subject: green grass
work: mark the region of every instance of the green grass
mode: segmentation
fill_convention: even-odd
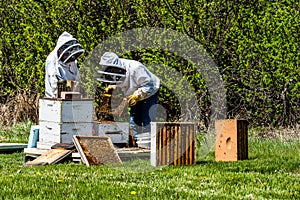
[[[31,125],[33,125],[32,122],[28,121],[23,123],[22,123],[15,125],[14,125],[11,127],[1,127],[0,125],[0,142],[3,143],[12,143],[16,142],[21,143],[27,143],[29,137]]]
[[[283,142],[275,139],[262,139],[252,136],[249,140],[249,160],[233,162],[215,162],[213,152],[202,158],[198,158],[197,164],[191,166],[167,167],[152,168],[147,161],[138,160],[118,166],[96,166],[88,167],[79,163],[64,163],[46,166],[23,167],[23,153],[0,154],[0,198],[5,199],[300,199],[300,143],[296,141],[289,141]]]

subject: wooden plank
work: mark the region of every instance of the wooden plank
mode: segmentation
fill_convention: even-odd
[[[151,123],[151,147],[150,158],[150,162],[152,166],[156,166],[157,164],[158,152],[157,148],[158,144],[158,138],[160,138],[156,135],[158,134],[157,130],[156,126],[157,127],[155,123]]]
[[[193,150],[193,162],[191,163],[195,164],[196,162],[196,140],[197,142],[196,137],[196,133],[197,133],[196,129],[196,125],[194,125],[193,128],[193,135],[192,133],[193,140],[192,144]]]
[[[60,161],[72,153],[74,150],[56,149],[51,149],[44,153],[40,156],[32,161],[29,161],[24,164],[24,166],[33,166],[48,165],[56,163]]]
[[[0,143],[0,150],[4,150],[11,149],[11,150],[18,149],[23,149],[27,147],[27,144],[21,143]]]
[[[155,126],[157,128],[153,129],[155,133],[156,137],[156,146],[152,149],[155,149],[157,153],[156,156],[156,165],[159,165],[161,162],[162,153],[161,150],[162,143],[162,139],[160,135],[161,135],[160,127],[156,126],[158,125],[156,123]]]
[[[237,131],[238,137],[237,135],[238,140],[238,144],[237,148],[238,154],[238,160],[241,160],[248,159],[248,129],[247,131],[248,122],[245,120],[238,120],[237,123]]]
[[[182,129],[179,125],[178,127],[178,131],[177,136],[178,140],[177,149],[177,165],[181,165],[181,157],[182,153],[181,144],[181,134],[182,130],[181,132]]]
[[[187,164],[193,164],[193,159],[194,155],[193,146],[194,137],[192,136],[195,134],[193,134],[195,131],[193,126],[190,126],[189,131],[189,137],[188,135],[189,139],[189,163]]]
[[[27,154],[32,155],[36,155],[38,156],[47,152],[49,149],[45,149],[33,148],[24,148],[24,153]]]
[[[181,133],[181,143],[180,141],[181,155],[180,164],[183,165],[185,164],[185,152],[186,154],[185,145],[185,131],[186,131],[184,126],[182,126],[183,128],[181,129],[183,129]]]
[[[177,140],[176,136],[177,130],[177,126],[174,126],[172,129],[173,147],[172,146],[173,152],[173,159],[172,157],[173,161],[172,164],[175,165],[176,165],[175,162],[176,162],[177,154],[177,148],[176,150]]]
[[[11,152],[18,151],[22,150],[27,147],[27,144],[19,143],[0,143],[0,152]]]
[[[163,152],[164,154],[163,149],[163,131],[161,131],[163,127],[162,126],[157,130],[159,130],[158,134],[159,138],[158,136],[159,140],[159,146],[157,148],[158,153],[159,151],[159,156],[156,158],[158,159],[157,163],[160,165],[162,165],[163,161]]]
[[[189,132],[189,164],[193,164],[194,162],[194,158],[193,160],[194,156],[194,152],[195,154],[193,145],[194,139],[194,135],[193,133],[195,132],[194,127],[191,126]]]
[[[175,140],[174,135],[175,137],[175,130],[174,132],[175,127],[173,126],[171,127],[170,128],[170,145],[169,143],[170,147],[170,160],[169,165],[174,165],[174,161],[175,147],[174,149],[175,145]]]
[[[121,160],[119,156],[116,152],[110,139],[108,136],[86,136],[74,135],[73,137],[73,141],[75,145],[77,150],[81,156],[82,160],[87,166],[94,165],[110,164],[115,163],[121,163]]]
[[[48,150],[49,152],[49,149],[45,149],[33,148],[24,148],[24,152],[25,156],[24,158],[29,157],[35,157],[35,158],[47,152]],[[81,158],[78,152],[72,152],[72,154],[68,156],[71,156],[72,160],[78,162],[78,158],[80,162],[80,160]]]
[[[170,132],[171,127],[169,126],[167,127],[166,128],[166,148],[165,146],[166,150],[166,163],[164,164],[169,165],[170,165],[171,161],[171,156],[172,152],[171,145],[171,130]]]
[[[189,153],[190,147],[189,141],[190,137],[189,139],[190,131],[190,127],[188,126],[186,126],[186,130],[185,133],[186,131],[185,140],[185,148],[186,152],[185,155],[186,155],[185,159],[185,163],[187,166],[190,162],[190,151]]]
[[[150,154],[151,150],[147,149],[143,149],[136,147],[138,148],[124,148],[116,149],[116,151],[120,158],[122,162],[129,161],[136,159],[150,159]],[[47,152],[48,150],[49,149],[30,148],[24,148],[24,152],[25,156],[36,157],[37,157]],[[78,152],[74,152],[70,155],[71,157],[73,159],[71,160],[76,162],[81,161],[81,157],[79,153]]]
[[[166,155],[165,157],[166,152],[165,147],[166,143],[165,145],[166,137],[166,127],[164,126],[160,129],[161,131],[160,138],[161,142],[160,146],[161,156],[159,159],[160,159],[160,162],[158,162],[162,165],[165,165],[165,159]]]

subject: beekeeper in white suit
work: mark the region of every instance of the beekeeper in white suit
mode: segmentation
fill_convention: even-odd
[[[45,96],[49,98],[56,98],[59,96],[58,91],[58,82],[61,81],[68,80],[75,81],[79,81],[79,72],[77,62],[77,58],[84,53],[84,50],[78,42],[77,39],[67,32],[63,32],[59,37],[56,46],[52,52],[48,56],[46,60],[45,71],[46,72],[45,77]]]
[[[122,91],[125,97],[127,97],[130,108],[130,124],[133,130],[134,134],[134,139],[137,140],[137,134],[148,132],[150,132],[150,122],[155,120],[156,110],[156,105],[158,102],[158,91],[160,86],[160,82],[159,78],[149,71],[143,64],[138,61],[120,58],[113,52],[105,52],[101,58],[100,63],[100,70],[97,72],[100,74],[100,78],[98,80],[106,83],[110,83],[109,89],[119,87]]]

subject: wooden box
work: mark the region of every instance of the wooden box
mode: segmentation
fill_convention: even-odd
[[[216,140],[215,145],[215,161],[232,161],[243,160],[248,159],[248,123],[246,120],[229,119],[225,120],[219,120],[215,121]]]
[[[89,99],[72,100],[68,100],[50,99],[44,98],[46,99],[40,99],[39,102],[39,121],[62,122],[60,123],[69,122],[92,122],[93,112],[93,100]]]
[[[180,123],[162,122],[151,122],[151,152],[150,156],[151,161],[151,165],[155,166],[172,165],[188,165],[195,164],[196,160],[196,124],[187,122]]]
[[[73,135],[77,135],[92,136],[92,132],[93,124],[90,122],[89,124],[88,122],[84,123],[61,123],[45,121],[40,121],[39,125],[40,129],[39,140],[40,143],[71,143],[72,141]]]
[[[95,126],[96,135],[103,136],[109,136],[113,144],[128,144],[129,140],[129,123],[127,122],[117,122],[109,121],[105,121],[103,122],[98,122],[95,124],[96,128]]]
[[[93,115],[93,99],[80,99],[76,100],[54,99],[45,98],[39,100],[39,140],[37,144],[37,148],[51,148],[51,146],[57,143],[71,143],[72,141],[73,135],[80,135],[91,136],[92,134],[93,125],[92,121]]]
[[[67,100],[71,99],[73,100],[77,99],[75,100],[81,99],[81,93],[77,92],[61,92],[61,99],[65,99]]]

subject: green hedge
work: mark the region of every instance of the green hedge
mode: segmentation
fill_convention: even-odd
[[[252,125],[277,126],[289,126],[299,124],[300,120],[300,95],[299,44],[300,8],[299,1],[293,0],[286,0],[274,2],[260,0],[250,1],[207,1],[201,0],[195,1],[151,0],[147,1],[135,0],[131,1],[101,0],[76,0],[55,0],[25,0],[15,1],[9,0],[0,2],[0,64],[0,88],[2,92],[0,97],[1,103],[5,103],[8,98],[25,91],[34,96],[44,96],[44,69],[45,59],[55,46],[58,36],[64,31],[68,31],[78,39],[87,52],[81,59],[87,58],[94,48],[103,41],[118,33],[135,28],[150,27],[159,27],[175,30],[190,37],[202,45],[213,59],[217,66],[225,84],[228,111],[227,117],[247,118]],[[201,111],[201,120],[208,124],[211,107],[209,93],[204,80],[199,73],[190,73],[195,71],[192,63],[181,58],[171,52],[165,52],[155,49],[145,49],[129,53],[123,56],[149,63],[161,63],[182,73],[193,86],[198,99]],[[169,119],[178,119],[178,103],[176,99],[169,97],[173,94],[166,88],[161,88],[160,101],[171,108]]]

